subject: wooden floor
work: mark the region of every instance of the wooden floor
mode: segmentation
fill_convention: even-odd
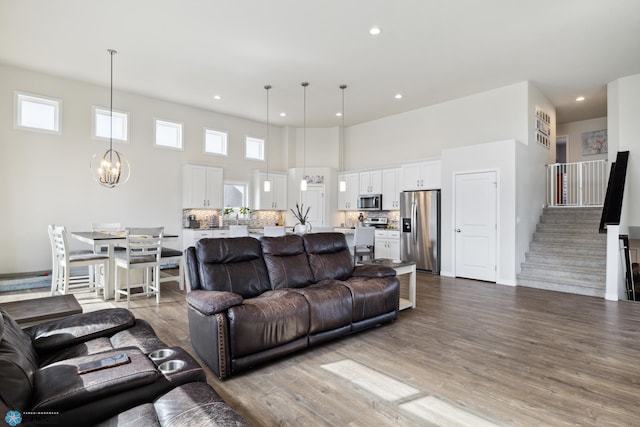
[[[417,309],[401,311],[398,321],[289,356],[225,381],[219,381],[207,370],[210,383],[226,401],[255,426],[503,425],[508,426],[553,425],[640,426],[640,304],[629,302],[610,302],[601,299],[519,287],[511,287],[460,279],[453,279],[418,273]],[[170,282],[158,307],[153,298],[132,301],[132,310],[137,317],[148,320],[166,344],[182,346],[195,355],[189,341],[184,295]],[[117,304],[102,301],[86,293],[76,293],[86,312]],[[42,296],[41,292],[0,294],[0,302]],[[380,388],[388,392],[400,391],[396,397],[385,397]],[[330,367],[343,367],[343,375]]]

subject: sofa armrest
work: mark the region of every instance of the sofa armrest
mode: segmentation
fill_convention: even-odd
[[[381,265],[369,264],[363,265],[356,265],[352,274],[353,277],[369,277],[373,278],[392,277],[396,275],[396,271],[392,268]]]
[[[241,304],[243,300],[242,296],[233,292],[217,291],[194,290],[186,296],[188,304],[200,312],[205,315],[211,315],[225,311],[230,307]]]
[[[111,308],[93,312],[76,314],[29,327],[23,330],[30,336],[37,353],[47,352],[103,336],[110,336],[135,325],[135,316],[129,310],[122,308]]]

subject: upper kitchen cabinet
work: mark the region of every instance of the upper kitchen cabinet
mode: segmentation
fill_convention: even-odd
[[[386,169],[382,171],[382,210],[399,210],[400,181],[400,168],[394,168],[392,169]]]
[[[218,209],[223,207],[223,169],[218,167],[213,167],[198,165],[185,165],[183,172],[183,208],[193,208]]]
[[[441,187],[441,160],[431,160],[422,162],[405,164],[401,166],[401,191],[440,189]]]
[[[371,170],[373,171],[359,172],[359,194],[382,194],[382,170]]]
[[[254,201],[253,210],[287,210],[287,174],[279,173],[255,171],[254,174]],[[267,192],[264,191],[264,182],[268,179],[271,183],[271,189]]]
[[[338,210],[357,210],[357,199],[359,192],[359,173],[345,173],[338,175],[338,182],[344,180],[346,184],[346,191],[338,191]]]

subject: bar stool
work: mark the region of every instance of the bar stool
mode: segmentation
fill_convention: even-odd
[[[354,244],[353,248],[354,264],[357,264],[358,259],[362,260],[363,256],[368,256],[370,260],[374,258],[374,251],[375,231],[375,227],[356,227],[354,235]]]

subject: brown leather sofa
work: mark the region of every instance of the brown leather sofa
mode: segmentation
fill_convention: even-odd
[[[255,239],[250,237],[218,239],[203,239],[185,251],[188,275],[192,291],[187,295],[190,336],[194,349],[218,377],[222,379],[256,365],[334,338],[340,337],[396,319],[398,314],[399,285],[393,269],[376,265],[354,265],[344,235],[340,233],[312,233],[301,236],[293,235]]]
[[[117,308],[79,314],[21,329],[7,312],[0,307],[0,413],[14,416],[19,415],[23,424],[34,425],[56,424],[69,426],[80,425],[94,425],[109,419],[109,426],[144,421],[146,425],[169,425],[181,411],[194,411],[187,405],[163,405],[163,397],[177,387],[182,389],[174,394],[187,393],[195,387],[194,395],[201,400],[221,401],[214,390],[206,391],[206,377],[202,368],[189,354],[179,347],[168,348],[156,335],[148,322],[135,318],[129,310]],[[129,363],[79,375],[78,366],[83,363],[102,360],[123,353],[129,357]],[[150,405],[171,408],[170,420],[165,413],[164,422],[157,423],[162,417],[150,410]],[[220,413],[221,419],[228,419],[230,408],[226,408]],[[129,412],[138,406],[145,408],[134,414]],[[244,425],[242,419],[236,415],[239,425]],[[186,386],[195,382],[202,386]],[[216,418],[203,418],[208,422]],[[140,418],[143,411],[147,416]]]

